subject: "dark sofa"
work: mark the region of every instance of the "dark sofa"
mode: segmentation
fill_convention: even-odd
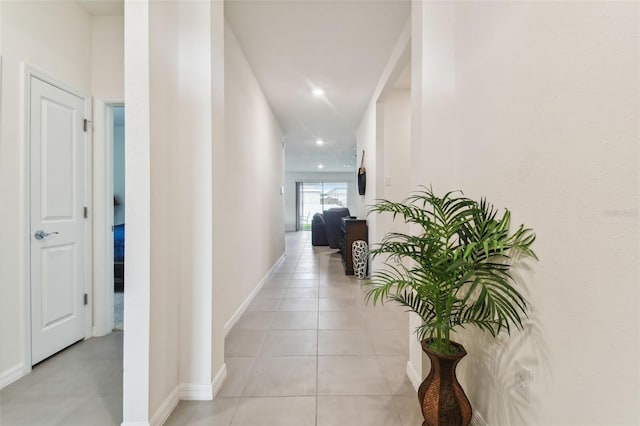
[[[317,213],[313,216],[311,225],[312,237],[312,246],[327,246],[329,245],[327,237],[326,229],[322,213]]]
[[[344,217],[349,217],[350,213],[348,208],[333,208],[324,211],[323,215],[328,243],[331,248],[336,249],[342,249],[343,233],[341,227],[340,219]]]

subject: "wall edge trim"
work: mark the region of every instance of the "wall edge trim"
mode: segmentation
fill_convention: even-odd
[[[143,425],[160,426],[165,423],[179,402],[180,400],[180,384],[173,389],[167,397],[162,403],[151,418],[148,423],[140,422],[131,423],[127,423],[126,426],[134,426]]]
[[[212,399],[217,395],[227,377],[227,370],[226,363],[223,363],[218,372],[215,376],[212,381]]]
[[[413,365],[409,360],[407,363],[406,370],[406,374],[412,385],[416,393],[418,389],[422,381],[422,380]]]
[[[20,363],[0,373],[0,390],[14,382],[23,377],[27,374],[24,367],[24,363]]]

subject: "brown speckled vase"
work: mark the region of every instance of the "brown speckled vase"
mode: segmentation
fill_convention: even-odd
[[[458,363],[467,353],[462,345],[452,342],[460,351],[454,355],[445,355],[437,353],[428,348],[429,338],[421,342],[422,348],[431,361],[431,371],[418,390],[418,396],[424,419],[422,426],[468,426],[472,417],[472,409],[470,403],[456,377],[455,370]]]

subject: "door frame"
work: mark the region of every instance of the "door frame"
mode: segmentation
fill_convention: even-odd
[[[73,87],[30,65],[24,64],[23,80],[24,106],[23,110],[24,118],[24,141],[25,151],[24,156],[25,184],[24,214],[26,218],[24,225],[25,245],[24,250],[25,260],[25,281],[23,297],[24,303],[24,331],[25,335],[24,350],[24,374],[29,373],[32,368],[31,293],[32,286],[31,273],[31,256],[30,252],[31,244],[31,160],[31,123],[30,119],[31,107],[31,79],[35,78],[78,97],[84,99],[84,118],[92,123],[92,111],[91,98],[81,91]],[[92,255],[93,249],[92,242],[93,214],[92,195],[93,191],[92,184],[92,132],[87,130],[84,134],[85,152],[84,158],[85,170],[85,203],[89,211],[88,218],[84,223],[85,251],[83,258],[84,266],[84,292],[88,294],[88,298],[92,301]],[[88,303],[85,307],[84,318],[85,339],[92,336],[92,304]]]
[[[113,203],[113,107],[125,105],[124,99],[114,99],[94,98],[95,121],[94,126],[94,143],[95,147],[93,159],[94,175],[93,188],[95,213],[94,218],[94,283],[94,296],[93,301],[94,317],[93,336],[103,336],[110,333],[114,326],[113,253],[113,216],[114,212]]]

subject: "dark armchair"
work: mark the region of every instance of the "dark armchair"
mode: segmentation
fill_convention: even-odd
[[[349,208],[332,208],[324,211],[323,215],[326,231],[329,246],[334,249],[342,249],[341,245],[343,237],[340,220],[341,218],[350,216]]]

